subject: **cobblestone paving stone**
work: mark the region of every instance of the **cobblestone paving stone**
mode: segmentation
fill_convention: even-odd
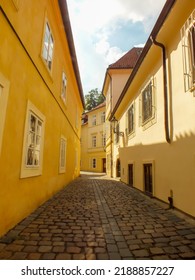
[[[166,207],[157,201],[146,196],[137,190],[129,187],[121,182],[114,180],[109,180],[103,177],[85,176],[80,177],[71,183],[6,234],[0,240],[0,259],[35,260],[39,259],[50,260],[120,260],[143,259],[195,259],[195,225],[194,220],[187,219],[185,215],[178,215],[175,210],[167,210]]]

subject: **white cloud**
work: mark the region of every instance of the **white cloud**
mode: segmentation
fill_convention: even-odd
[[[119,29],[119,23],[123,22],[124,23],[132,22],[134,23],[141,22],[146,32],[149,33],[154,25],[154,22],[162,7],[166,0],[146,0],[142,1],[132,0],[67,0],[74,39],[83,87],[85,93],[89,90],[95,88],[101,89],[105,72],[107,66],[120,58],[124,53],[124,48],[122,51],[123,42],[115,43],[115,45],[111,45],[110,39],[111,35]],[[142,41],[136,46],[143,46],[143,39]]]
[[[96,52],[104,57],[105,61],[107,64],[108,65],[115,62],[116,61],[124,54],[120,48],[116,46],[112,47],[110,46],[109,42],[104,39],[100,40],[102,41],[97,42],[95,46],[95,50]]]

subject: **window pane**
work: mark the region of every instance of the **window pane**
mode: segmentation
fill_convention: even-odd
[[[29,147],[27,151],[27,155],[26,164],[29,165],[33,165],[33,149]]]
[[[142,109],[143,121],[145,121],[152,117],[152,87],[151,83],[150,83],[143,92],[142,95]]]
[[[36,119],[33,115],[31,115],[30,120],[30,127],[31,131],[35,132],[33,131],[35,131]]]
[[[39,165],[40,159],[40,151],[38,150],[35,151],[34,161],[34,165],[37,166]]]
[[[47,64],[48,68],[51,70],[53,54],[54,41],[51,32],[50,28],[47,22],[45,29],[44,41],[43,46],[42,55]]]
[[[27,137],[27,145],[26,164],[28,166],[38,166],[40,162],[40,156],[41,140],[42,128],[42,124],[41,120],[36,117],[33,113],[30,113],[30,120],[29,129]]]

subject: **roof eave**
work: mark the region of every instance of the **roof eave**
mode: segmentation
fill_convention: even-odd
[[[176,1],[177,0],[167,0],[160,14],[152,31],[149,36],[144,48],[143,48],[142,52],[139,57],[137,62],[129,78],[126,83],[124,88],[110,116],[109,120],[110,122],[113,118],[125,95],[134,78],[142,63],[149,50],[152,45],[151,36],[154,40],[156,38],[162,26],[171,10],[171,9]]]
[[[85,107],[85,103],[82,86],[80,76],[78,64],[76,54],[73,37],[72,32],[69,15],[66,0],[58,0],[59,6],[61,13],[62,18],[65,31],[67,39],[71,57],[72,62],[78,86],[79,92],[83,107]]]

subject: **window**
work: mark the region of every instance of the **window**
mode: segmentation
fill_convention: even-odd
[[[145,122],[152,117],[152,87],[151,82],[150,82],[143,91],[142,94],[142,119],[143,123]]]
[[[134,168],[133,164],[128,164],[128,184],[133,187],[134,183]]]
[[[94,168],[95,170],[96,166],[96,159],[94,157],[92,160],[92,168]]]
[[[155,112],[156,108],[155,104],[156,100],[155,99],[155,95],[154,78],[149,81],[149,82],[142,91],[140,95],[139,103],[140,105],[140,112],[139,121],[140,125],[142,125],[145,130],[147,128],[156,122],[156,116]]]
[[[52,67],[53,52],[54,46],[54,42],[51,30],[49,25],[46,21],[45,30],[43,42],[42,56],[49,70],[51,71]]]
[[[41,175],[42,171],[42,164],[43,146],[44,130],[44,126],[45,118],[39,110],[29,101],[28,103],[26,120],[24,138],[23,153],[22,162],[21,173],[21,177],[28,177]]]
[[[0,73],[0,154],[1,156],[1,152],[3,137],[4,127],[6,115],[7,101],[8,103],[9,88],[10,84],[8,80]]]
[[[62,136],[60,140],[60,158],[59,169],[59,173],[64,173],[66,169],[66,150],[67,142],[66,138]]]
[[[97,145],[96,140],[96,136],[92,136],[92,147],[96,147],[96,143]]]
[[[64,103],[66,103],[66,98],[67,84],[67,79],[65,74],[63,71],[62,75],[62,79],[61,92],[61,97]]]
[[[101,123],[104,123],[105,121],[105,112],[102,112],[101,115]]]
[[[96,124],[96,115],[93,115],[92,118],[92,125],[95,126]]]
[[[127,113],[127,133],[130,134],[134,131],[134,104],[132,104],[129,109]]]
[[[191,91],[195,90],[195,9],[185,23],[181,30],[182,43],[183,59],[184,83],[185,91],[191,90],[189,91]]]
[[[42,127],[42,120],[38,117],[31,111],[29,113],[29,123],[27,139],[26,161],[26,166],[28,166],[35,167],[40,165],[40,153],[41,147]]]

